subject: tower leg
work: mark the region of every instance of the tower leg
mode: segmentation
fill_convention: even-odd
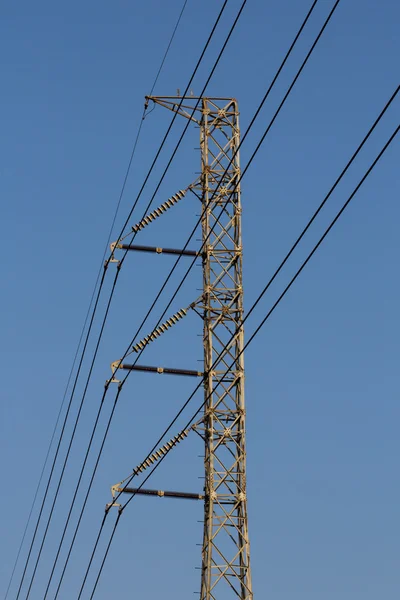
[[[195,98],[151,97],[153,101],[193,121],[200,127],[201,177],[192,189],[202,201],[201,220],[203,244],[203,315],[204,371],[207,375],[204,381],[205,402],[203,418],[195,427],[205,442],[205,507],[200,600],[252,600],[246,490],[245,401],[244,393],[243,328],[241,324],[243,316],[242,255],[239,144],[239,114],[236,100],[224,98]],[[198,100],[199,105],[192,115],[193,102]]]
[[[204,372],[209,373],[205,381],[205,403],[202,432],[205,443],[205,509],[200,600],[224,600],[231,597],[249,600],[253,598],[250,573],[246,489],[245,410],[244,387],[243,329],[240,325],[243,317],[242,259],[240,185],[240,169],[238,152],[239,130],[237,103],[233,100],[221,106],[212,99],[202,99],[203,114],[200,127],[200,142],[202,166],[201,188],[202,196],[202,234],[205,245],[203,262],[204,312]],[[227,349],[223,348],[231,337],[233,338]],[[227,203],[221,215],[221,207]]]

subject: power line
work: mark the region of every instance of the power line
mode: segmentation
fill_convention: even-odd
[[[84,392],[75,421],[72,433],[63,465],[56,489],[52,505],[47,520],[46,526],[35,564],[26,596],[26,600],[29,598],[33,583],[44,545],[50,525],[58,495],[61,485],[70,453],[83,406],[84,401],[90,379],[94,366],[95,361],[106,322],[108,315],[119,272],[118,270],[114,280],[111,293],[103,320],[98,341],[96,345],[94,356],[91,364]]]
[[[193,115],[200,101],[200,97],[203,95],[223,53],[236,25],[248,0],[244,0],[215,63],[196,103],[191,114]],[[182,256],[182,250],[177,259],[147,312],[139,327],[134,337],[136,338],[146,321],[165,288]],[[190,124],[190,120],[188,120],[176,147],[156,189],[142,216],[142,221],[147,213],[159,187],[186,132]],[[198,220],[190,236],[186,242],[183,250],[185,250],[196,230],[200,220]],[[121,267],[129,251],[130,250],[126,249],[117,267]],[[138,232],[138,229],[132,235],[130,243],[134,240]],[[125,358],[134,340],[130,343],[124,355]],[[168,305],[158,322],[159,324],[170,304]],[[177,291],[179,291],[180,287],[183,283],[182,281]],[[169,303],[171,303],[176,294],[175,294]],[[195,259],[190,266],[193,267]],[[318,0],[313,0],[315,5]],[[187,93],[187,88],[183,95]],[[176,117],[177,113],[173,115]],[[179,105],[177,110],[179,110]],[[116,243],[118,243],[119,238]]]
[[[61,550],[75,502],[81,482],[88,457],[101,414],[106,394],[106,390],[104,390],[91,435],[89,441],[88,447],[86,452],[80,474],[76,486],[70,507],[59,544],[53,563],[50,575],[47,584],[43,600],[46,599]]]
[[[90,596],[90,600],[92,600],[94,596],[100,577],[106,561],[112,542],[119,522],[122,513],[120,512],[119,512],[112,531],[102,562],[97,576],[95,582],[92,592]],[[81,599],[79,595],[78,600]]]
[[[278,110],[269,126],[268,131],[276,117],[283,104],[291,90],[300,73],[307,61],[326,26],[334,11],[339,2],[337,2],[328,17],[324,25],[312,47],[301,67],[293,83],[289,89],[287,93]],[[85,579],[86,581],[87,573],[89,572],[86,572]],[[127,377],[123,380],[125,381]],[[265,138],[265,134],[263,138]],[[257,149],[258,150],[260,144]],[[254,158],[254,154],[253,156],[252,158]],[[90,564],[89,567],[90,569]]]
[[[340,1],[341,0],[337,0],[322,27],[317,37],[302,64],[273,117],[256,149],[253,153],[237,184],[238,186],[251,163],[289,95],[302,71],[326,27]],[[316,1],[314,1],[303,23],[271,84],[268,89],[251,122],[243,137],[238,149],[239,150],[246,137],[254,123],[274,84],[294,46],[312,11],[316,5]],[[165,286],[182,255],[182,253],[178,258],[163,285],[155,300],[149,310],[138,331],[129,345],[127,350],[124,355],[125,357],[148,316]],[[178,287],[160,318],[156,326],[160,323],[165,314],[191,269],[195,263],[195,258],[186,272],[184,277]],[[198,221],[185,245],[183,250],[185,250],[199,223]],[[132,371],[129,371],[120,385],[121,388]],[[134,363],[135,364],[143,352],[143,348],[138,355]],[[209,200],[211,202],[218,188],[214,192],[213,197]],[[221,215],[225,208],[225,204],[221,210]],[[202,249],[207,240],[207,238],[200,249]],[[214,230],[212,227],[210,233]]]
[[[287,291],[294,281],[294,278],[286,289],[283,295],[280,297],[279,301],[281,300],[283,296]],[[296,277],[300,274],[301,270],[305,267],[306,262],[301,268],[296,275]],[[366,177],[369,173],[367,171],[367,173],[363,180],[361,181],[359,185],[364,181]],[[95,584],[96,586],[100,575],[100,572]],[[254,334],[251,339],[246,346],[250,343],[253,338],[254,340]],[[265,323],[265,319],[261,324],[260,328]],[[308,257],[307,261],[311,258],[312,254]],[[353,194],[353,196],[356,192],[358,188],[357,187]],[[371,170],[376,163],[374,163],[370,170]],[[272,310],[275,308],[277,304],[275,304]],[[107,553],[110,545],[109,543],[107,550]],[[394,135],[397,134],[398,130],[397,128],[397,130]],[[381,155],[383,153],[383,152],[386,148],[382,151]],[[93,596],[94,591],[93,589],[92,598]],[[333,227],[334,223],[330,226]],[[327,235],[327,234],[329,230],[328,230],[325,235]],[[130,502],[128,501],[125,506]],[[103,566],[104,564],[104,559],[102,565]],[[337,218],[339,218],[340,214],[339,214]],[[348,202],[352,199],[350,198]],[[377,160],[380,158],[380,155]],[[322,243],[322,240],[319,242]],[[270,315],[272,311],[269,313]]]
[[[230,39],[248,0],[243,1],[233,23],[221,49],[204,85],[199,97],[192,111],[191,115],[192,117],[200,101],[200,97],[204,94],[209,83],[216,69]],[[144,219],[162,183],[188,129],[190,123],[189,119],[182,132],[158,183],[143,213],[141,220]],[[146,178],[131,210],[122,228],[119,236],[115,244],[119,242],[131,217],[132,213],[143,190],[147,181]],[[188,92],[195,74],[193,74],[177,106],[177,111],[180,109],[184,98]],[[125,260],[128,250],[125,250],[122,258],[119,263],[118,267],[121,268]],[[228,0],[225,1],[213,30],[214,31],[218,21]],[[135,230],[132,234],[130,244],[134,240],[139,230]],[[171,127],[179,112],[175,112],[172,120],[170,126]],[[108,265],[112,257],[112,252],[107,261]],[[164,144],[165,138],[163,138],[162,146]],[[203,50],[202,57],[205,52]],[[199,60],[196,70],[200,62]]]
[[[55,598],[57,597],[67,564],[68,563],[80,524],[97,467],[104,444],[105,440],[114,412],[121,388],[119,387],[109,419],[107,428],[96,463],[95,467],[84,501],[79,518],[68,553],[61,576],[61,579],[58,586]],[[291,45],[283,61],[266,93],[262,102],[254,116],[248,129],[245,135],[249,132],[263,105],[277,79],[293,48],[305,26],[318,0],[314,1],[302,24]],[[152,310],[173,271],[172,270],[145,317],[134,337],[138,335],[148,316]],[[69,519],[73,506],[78,488],[82,477],[83,471],[87,458],[94,432],[93,430],[88,449],[82,468],[78,483],[69,515],[67,519],[66,527],[67,527]],[[57,553],[55,561],[56,561],[60,551],[62,542],[65,534],[66,528],[65,529]],[[176,292],[158,322],[160,322],[176,294]],[[99,410],[100,412],[104,399],[104,393]],[[95,425],[96,429],[99,415],[99,413]],[[54,562],[52,572],[54,572],[55,564]],[[140,358],[142,352],[140,352],[138,358]],[[189,243],[189,239],[186,245]]]
[[[7,599],[19,559],[25,539],[39,491],[50,454],[51,449],[58,426],[72,376],[75,366],[83,336],[89,314],[90,306],[85,319],[85,320],[71,368],[62,400],[53,430],[43,465],[30,509],[22,537],[17,553],[6,591],[5,600]]]
[[[170,49],[181,20],[187,4],[188,0],[185,0],[183,4],[175,26],[170,39],[159,68],[155,78],[149,95],[152,95],[160,75],[166,59]]]
[[[105,513],[102,520],[96,539],[93,550],[91,554],[88,567],[86,571],[84,579],[81,585],[81,586],[77,600],[80,600],[90,569],[92,563],[97,549],[98,544],[100,540],[103,529],[108,515],[108,513]]]
[[[74,532],[63,567],[58,584],[54,598],[55,600],[58,596],[65,574],[75,542],[83,516],[94,479],[103,450],[118,400],[122,388],[118,388],[111,412],[108,421],[106,429],[98,453],[89,484]],[[61,539],[52,571],[54,571],[57,557],[61,549],[62,541]],[[97,424],[97,420],[95,426],[93,429],[92,435],[93,437]],[[103,394],[101,406],[104,402],[105,394]],[[98,415],[99,417],[101,408],[100,406]],[[63,536],[66,534],[63,531]]]
[[[224,4],[222,7],[215,23],[212,31],[207,41],[206,45],[196,66],[196,68],[190,80],[186,92],[188,90],[196,72],[205,53],[205,51],[209,44],[224,10],[228,0],[225,0]],[[222,49],[207,81],[206,85],[208,85],[212,75],[213,74],[225,48],[227,44],[240,15],[247,1],[248,0],[244,0],[240,9],[238,15],[235,20],[234,24],[230,31]],[[164,137],[163,141],[155,158],[148,174],[140,192],[130,212],[130,216],[128,217],[128,221],[132,214],[140,195],[143,190],[149,176],[154,166],[163,145],[174,121],[176,115],[175,115],[171,122],[171,124]],[[90,372],[84,393],[86,393],[87,386],[89,382],[91,373],[97,353],[101,337],[102,332],[104,328],[105,322],[107,314],[103,320],[103,324],[96,348],[96,352],[93,359],[91,368]],[[181,136],[178,145],[175,150],[164,172],[163,178],[164,177],[170,165],[179,145],[183,138],[184,132]],[[24,571],[23,578],[24,578],[29,560],[34,541],[33,538],[30,551]],[[119,270],[118,270],[114,282],[112,290],[115,290],[115,285],[117,278]],[[112,299],[113,291],[112,292],[108,302],[108,310]],[[104,280],[104,274],[109,263],[109,259],[106,263],[103,275]],[[35,575],[37,565],[40,557],[39,555],[34,571]],[[18,598],[23,581],[22,579],[19,590],[17,598]],[[32,579],[28,592],[28,598],[33,580]],[[100,289],[96,300],[98,301],[100,294]],[[39,554],[40,554],[43,547],[43,540]],[[56,492],[58,493],[59,486],[61,482],[60,481]],[[47,534],[48,527],[47,525],[45,535]],[[93,323],[94,314],[93,312],[92,319]],[[122,265],[122,260],[119,267],[120,268]],[[158,187],[160,186],[162,180],[161,180]],[[125,227],[125,225],[121,233],[121,235]],[[39,522],[38,520],[37,526],[38,527]],[[37,527],[35,533],[35,537],[36,535]],[[39,521],[41,514],[40,512]],[[66,462],[64,466],[65,469]],[[155,193],[153,197],[154,199]],[[53,507],[54,509],[54,502]]]
[[[334,5],[319,32],[283,98],[257,146],[250,158],[237,183],[239,185],[265,139],[291,92],[300,75],[312,54],[317,44],[341,0],[336,0]],[[239,151],[261,110],[271,90],[299,35],[298,33],[278,71],[264,96],[243,137],[238,147]],[[174,271],[190,241],[194,235],[200,222],[201,216],[196,223],[190,235],[183,248],[182,252],[177,259],[140,326],[139,332]],[[159,324],[167,311],[196,262],[196,258],[194,258],[160,318],[156,326]],[[203,242],[199,252],[203,250],[208,239],[214,229],[219,218],[224,211],[229,200],[228,198],[223,205],[216,221],[211,229],[209,234]],[[301,32],[313,9],[316,3],[315,0],[299,31]],[[125,352],[120,362],[125,358],[134,342],[137,332]],[[219,186],[218,184],[208,204],[210,204],[218,190]],[[131,372],[130,370],[125,377],[121,385],[123,385]],[[135,365],[141,354],[140,353],[134,363]],[[224,175],[228,172],[226,168]],[[124,257],[128,251],[126,249]]]
[[[77,486],[62,537],[57,553],[57,558],[61,549],[62,540],[63,540],[76,497],[78,488],[82,477],[88,455],[97,425],[100,412],[102,408],[105,394],[104,393],[99,410],[86,454]],[[203,88],[203,94],[214,72],[234,30],[247,1],[245,0],[242,4],[219,54]],[[73,537],[63,569],[61,576],[61,580],[59,583],[56,594],[57,597],[62,579],[64,577],[65,571],[72,549],[81,520],[83,513],[93,481],[95,473],[94,470],[87,492],[78,522]],[[107,433],[111,423],[119,393],[118,391],[109,420],[106,431],[96,463],[95,470],[96,470],[105,441]],[[186,127],[182,134],[178,144],[180,143],[187,129]],[[136,334],[136,336],[144,323],[144,320]],[[52,572],[54,572],[55,564],[53,564]],[[105,393],[108,388],[108,384],[107,383]],[[120,268],[122,261],[121,261],[118,268]],[[152,308],[151,308],[148,314],[151,312]],[[146,215],[148,207],[145,212]],[[166,166],[168,167],[170,163]]]
[[[150,167],[126,220],[117,239],[117,243],[122,235],[134,211],[152,172],[154,167],[163,148],[174,123],[177,115],[174,114]],[[182,99],[178,103],[179,108],[181,107],[183,98],[188,92],[199,67],[202,61],[213,36],[222,16],[228,2],[228,0],[225,0],[222,6],[204,47],[198,60],[194,70],[184,91]],[[165,169],[157,187],[152,197],[148,206],[149,207],[157,192],[174,157],[182,140],[186,129],[185,129],[179,140]],[[244,1],[239,12],[241,13],[247,0]],[[111,256],[107,259],[107,264],[110,264]],[[215,69],[219,61],[219,58],[213,69]],[[148,209],[147,207],[145,213]]]
[[[51,469],[48,479],[44,495],[39,513],[30,546],[21,578],[17,594],[16,600],[18,600],[20,594],[27,569],[32,551],[41,518],[46,500],[55,466],[57,460],[58,454],[64,433],[70,410],[74,393],[86,350],[98,303],[99,299],[99,294],[98,294],[91,317],[87,334],[81,356],[73,388],[68,405],[56,450]],[[105,273],[105,269],[104,271],[100,286],[100,290],[104,281]]]
[[[353,191],[334,218],[319,240],[273,305],[256,328],[247,342],[241,351],[241,355],[247,347],[251,344],[273,312],[282,300],[293,284],[316,252],[358,191],[398,133],[400,129],[398,125],[388,140],[366,172]],[[146,477],[142,483],[138,486],[137,491],[133,493],[124,505],[118,510],[118,516],[113,529],[103,557],[90,599],[92,600],[105,564],[118,523],[122,513],[138,492],[151,476],[168,454],[170,450],[168,450],[159,460]],[[188,428],[207,402],[207,397],[202,404],[186,424],[184,429]],[[127,487],[134,475],[133,475],[124,487]],[[266,286],[260,296],[264,294],[268,286]],[[235,362],[234,361],[227,370],[231,369]]]
[[[130,170],[140,136],[145,115],[146,108],[145,107],[140,123],[133,147],[117,205],[113,218],[109,232],[100,268],[84,325],[79,342],[74,361],[73,368],[76,359],[90,309],[94,296],[95,291],[108,250],[111,237],[122,199],[125,189]],[[66,531],[80,483],[98,422],[103,404],[105,395],[104,393],[96,418],[95,425],[90,440],[88,448],[70,509],[60,543],[52,569],[45,592],[44,599],[47,597],[48,592]],[[167,57],[181,20],[188,0],[185,0],[182,7],[168,44],[151,88],[150,96],[153,92]],[[50,444],[45,463],[49,454],[51,445],[56,429],[61,411],[61,408]],[[72,367],[67,386],[72,375]],[[39,487],[40,481],[35,496],[36,497]],[[67,389],[64,395],[65,399]],[[44,471],[43,466],[42,476]],[[32,504],[31,513],[33,508]]]
[[[63,397],[57,417],[39,479],[22,538],[17,554],[6,592],[5,600],[7,599],[22,548],[35,504],[48,460],[50,452],[65,401],[68,389],[75,366],[81,344],[88,320],[90,312],[103,267],[104,262],[108,251],[113,229],[116,221],[124,192],[132,163],[141,132],[145,114],[144,110],[133,146],[123,184],[110,227],[100,267],[86,314],[69,376],[67,382]],[[160,75],[187,4],[188,0],[185,0],[182,7],[177,21],[167,47],[152,85],[149,95],[152,95],[156,84]]]
[[[33,511],[50,453],[53,442],[63,408],[83,337],[88,321],[96,291],[103,268],[103,264],[107,254],[112,233],[117,217],[134,157],[143,125],[145,114],[144,110],[133,146],[123,183],[110,228],[101,263],[89,304],[68,379],[59,411],[49,445],[27,521],[7,588],[5,599],[7,599],[26,535]],[[58,454],[65,427],[68,417],[73,395],[73,391],[65,417],[63,426],[50,473],[48,482],[36,525],[33,537],[28,554],[28,558],[24,570],[20,587],[17,598],[18,598],[30,557],[41,517]],[[151,88],[152,93],[160,75],[170,49],[177,30],[187,4],[187,0],[185,0],[162,60]],[[104,280],[105,271],[102,277],[91,319],[75,380],[76,386],[86,349]]]
[[[322,201],[284,258],[281,262],[256,300],[253,304],[239,326],[243,326],[278,275],[315,220],[318,215],[356,158],[390,106],[400,90],[400,86],[398,86],[391,96],[359,145]],[[155,450],[191,400],[202,384],[201,381],[196,387],[182,407],[174,419],[153,447],[148,456]],[[232,340],[232,338],[226,342],[222,352],[227,349]],[[381,155],[379,157],[370,169],[371,170],[379,159]],[[115,502],[117,501],[121,493],[116,496]],[[363,179],[356,190],[360,187],[364,180]],[[126,485],[129,485],[130,479]]]
[[[132,163],[136,150],[145,117],[147,107],[145,106],[139,126],[137,134],[130,157],[128,165],[121,190],[121,191],[107,240],[99,273],[100,275],[102,266],[107,255],[112,233],[118,214],[120,206],[127,182],[129,176]],[[170,50],[173,41],[181,20],[187,4],[187,0],[185,0],[182,7],[163,57],[162,58],[160,65],[152,85],[150,94],[152,94],[156,85]]]
[[[314,2],[314,3],[311,9],[310,8],[310,12],[307,16],[307,20],[309,16],[314,6],[315,6],[316,2]],[[311,49],[310,53],[309,53],[306,60],[308,60],[308,58],[310,55],[312,51]],[[147,313],[149,314],[151,310],[154,305],[154,302],[149,312]],[[305,23],[306,22],[304,22],[301,29],[304,27]],[[267,94],[268,94],[271,88],[272,87],[270,87]],[[257,115],[260,109],[261,111],[261,107],[260,107],[257,113]],[[315,45],[315,44],[314,44],[312,49],[316,46]],[[68,557],[69,559],[70,553],[70,552],[69,552]],[[293,46],[292,44],[292,47],[290,48],[290,52]],[[87,498],[86,496],[85,503],[86,503]],[[298,35],[295,39],[296,42]],[[318,42],[320,35],[317,39]],[[285,61],[286,61],[288,54],[285,59]],[[279,75],[281,68],[278,72]],[[276,77],[273,82],[273,84],[276,79]],[[331,14],[328,19],[329,21]],[[118,398],[119,393],[119,391],[117,396]],[[265,97],[264,99],[263,103],[265,101]],[[254,120],[254,118],[252,122],[253,124]],[[75,534],[74,536],[74,541],[75,539]],[[139,332],[141,327],[140,325]],[[283,104],[282,102],[281,107]],[[141,354],[140,352],[139,357]],[[304,66],[305,62],[303,65]],[[283,64],[281,67],[282,68]],[[137,333],[135,336],[136,337]],[[112,419],[112,414],[111,417]],[[325,25],[326,27],[326,24]],[[300,31],[301,33],[301,30]],[[145,318],[146,320],[146,317]],[[82,514],[81,515],[82,517]],[[70,549],[71,551],[71,548]]]

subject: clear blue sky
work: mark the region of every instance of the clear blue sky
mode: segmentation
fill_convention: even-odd
[[[399,142],[395,140],[346,213],[246,354],[248,425],[248,491],[254,589],[257,598],[309,600],[395,600],[400,594],[399,385]],[[0,595],[4,595],[56,418],[143,107],[144,95],[149,91],[182,2],[72,1],[66,3],[21,1],[2,5],[0,12],[1,108],[0,189],[2,202],[1,391],[1,480]],[[243,182],[243,230],[246,307],[250,305],[399,83],[399,3],[393,0],[343,0],[316,51]],[[95,598],[102,600],[117,594],[149,598],[168,597],[183,600],[199,589],[201,505],[136,498],[125,512]],[[131,376],[119,403],[60,600],[75,598],[112,483],[122,480],[146,454],[193,387],[193,382],[143,375]],[[173,261],[167,257],[131,255],[124,265],[57,507],[31,596],[32,600],[42,600],[49,570],[111,361],[120,358]],[[312,1],[308,0],[249,1],[207,94],[238,97],[244,131]],[[155,93],[168,96],[184,88],[222,2],[189,2]],[[248,337],[399,122],[400,103],[398,98],[312,231],[247,326]],[[145,363],[196,369],[202,356],[199,321],[192,315],[147,350]],[[171,454],[151,481],[151,487],[201,491],[201,442],[193,437]],[[119,224],[125,219],[171,117],[160,108],[147,117],[120,212]],[[244,165],[334,1],[326,0],[320,6],[241,153]],[[194,224],[198,207],[190,197],[136,242],[180,247]],[[198,130],[191,129],[157,196],[157,204],[192,181],[199,168]],[[192,88],[198,94],[240,3],[232,0],[217,36]],[[179,120],[132,221],[137,221],[156,185],[184,122]],[[178,309],[197,297],[201,282],[198,268],[172,307]],[[151,331],[175,286],[176,277],[143,333]],[[112,402],[109,398],[99,430],[102,434]],[[14,598],[21,562],[10,598]]]

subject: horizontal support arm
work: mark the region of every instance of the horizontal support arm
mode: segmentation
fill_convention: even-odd
[[[172,498],[194,500],[202,500],[206,497],[200,494],[183,492],[158,490],[139,488],[122,487],[120,488],[115,488],[115,492],[118,493],[123,492],[123,493],[147,495],[148,496],[168,497]]]
[[[146,252],[151,252],[159,254],[169,254],[187,256],[201,256],[201,254],[196,251],[192,250],[185,250],[170,248],[163,248],[159,247],[138,245],[128,244],[117,244],[114,248],[131,251]]]
[[[166,374],[187,376],[196,377],[203,377],[203,372],[193,370],[172,368],[160,367],[141,365],[132,365],[128,364],[120,363],[120,361],[116,361],[111,364],[111,368],[113,373],[118,369],[133,371],[152,372],[150,373]]]

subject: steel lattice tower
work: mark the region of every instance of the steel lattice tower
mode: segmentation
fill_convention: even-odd
[[[202,257],[203,273],[203,293],[200,300],[192,304],[203,318],[204,372],[191,370],[126,364],[116,360],[111,366],[115,382],[115,370],[124,369],[198,377],[203,376],[205,399],[203,416],[192,427],[203,439],[205,446],[205,483],[204,494],[150,490],[122,487],[122,482],[112,487],[113,494],[121,492],[204,500],[204,524],[200,600],[253,600],[250,568],[246,488],[245,408],[244,394],[242,253],[239,145],[240,136],[237,101],[229,98],[161,97],[146,97],[146,106],[150,100],[183,116],[197,124],[200,129],[201,175],[189,188],[201,202],[202,248],[201,252],[112,243],[111,249],[179,254]],[[186,190],[181,190],[131,229],[136,232],[153,221],[185,195]],[[188,309],[182,309],[132,348],[136,353],[185,315]],[[139,474],[186,436],[189,430],[184,430],[134,470],[134,475]]]
[[[200,600],[226,600],[230,598],[249,600],[253,598],[251,581],[246,490],[245,404],[244,389],[243,330],[241,324],[243,317],[242,254],[239,146],[240,135],[237,100],[222,98],[201,98],[197,109],[192,116],[194,98],[151,97],[153,101],[194,121],[200,128],[201,172],[200,181],[192,189],[202,202],[201,220],[203,247],[203,294],[205,398],[204,416],[195,428],[205,442],[205,507]]]

